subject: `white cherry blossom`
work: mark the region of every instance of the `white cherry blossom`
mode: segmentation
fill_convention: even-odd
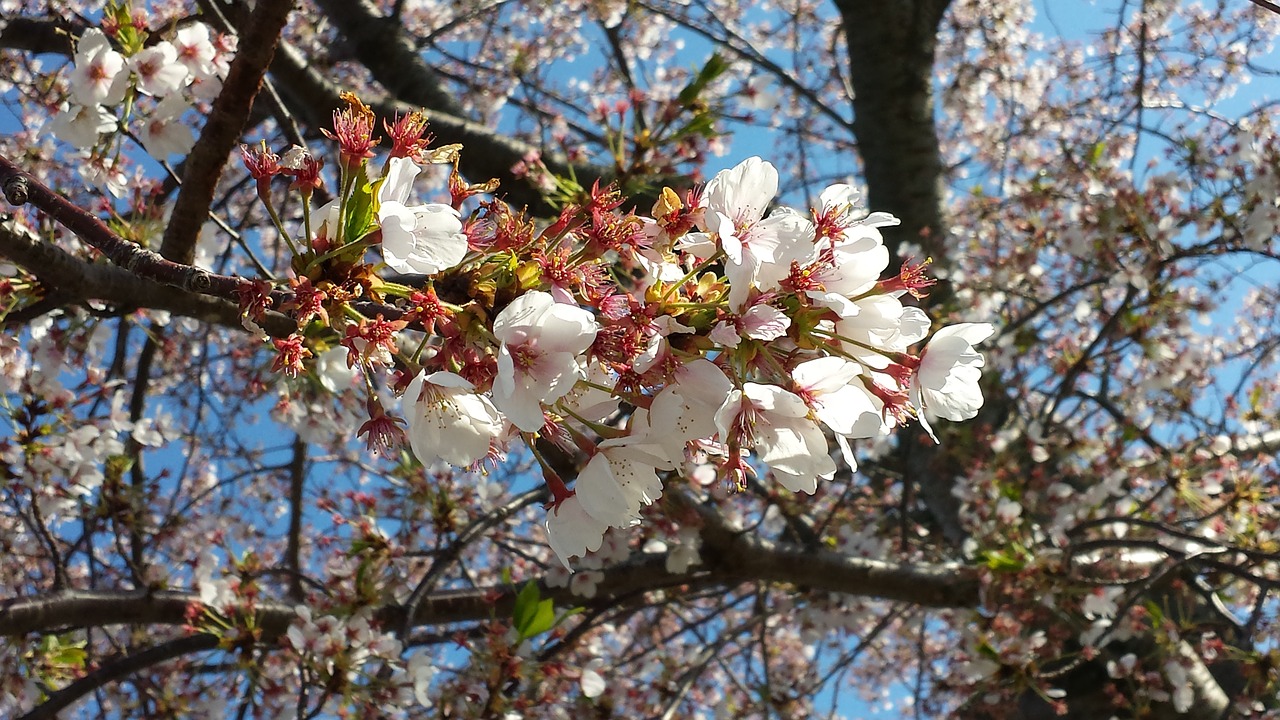
[[[910,387],[911,401],[917,406],[922,424],[933,437],[933,432],[927,416],[932,415],[954,421],[966,420],[975,416],[983,403],[979,382],[984,361],[983,355],[975,350],[973,346],[989,338],[996,330],[990,323],[964,323],[943,328],[933,336],[921,354],[919,367]]]
[[[743,337],[763,341],[774,340],[784,336],[791,323],[790,318],[780,310],[766,304],[755,304],[740,315],[720,321],[709,334],[710,339],[726,347],[737,347]]]
[[[548,543],[566,569],[573,571],[569,561],[573,557],[583,557],[588,553],[599,549],[608,525],[594,518],[586,512],[576,494],[561,502],[558,507],[549,509],[544,525]]]
[[[122,101],[129,84],[129,74],[125,71],[125,61],[122,55],[111,48],[109,40],[103,32],[95,28],[86,31],[80,38],[74,59],[74,66],[68,78],[68,82],[72,97],[82,105],[113,105]]]
[[[217,51],[211,40],[208,26],[198,22],[180,28],[173,43],[176,53],[177,61],[185,67],[191,75],[201,78],[208,78],[216,75],[218,68],[216,63]]]
[[[455,466],[466,467],[487,455],[492,441],[502,434],[503,420],[488,397],[474,392],[475,388],[469,381],[451,372],[438,371],[427,375],[420,373],[410,382],[405,391],[405,414],[408,425],[408,437],[415,456],[425,464],[439,458]]]
[[[568,393],[583,373],[576,357],[590,347],[597,334],[597,325],[591,313],[579,307],[558,303],[547,292],[531,291],[513,301],[494,318],[493,333],[501,344],[497,360],[498,371],[493,390],[494,403],[521,430],[532,432],[543,427],[542,403],[553,403]]]
[[[159,103],[150,116],[145,119],[138,130],[138,138],[149,154],[161,161],[172,155],[184,155],[190,151],[196,141],[191,127],[181,121],[182,115],[189,108],[180,95],[172,95]]]
[[[840,357],[829,356],[812,359],[793,368],[792,375],[802,397],[811,408],[816,418],[838,435],[853,438],[874,437],[883,433],[882,405],[857,378],[863,371],[858,364]]]
[[[891,295],[878,294],[865,297],[849,303],[835,329],[839,337],[854,341],[842,343],[842,348],[853,358],[869,368],[879,370],[888,367],[890,361],[884,353],[902,352],[925,337],[929,327],[929,319],[919,308],[903,306],[899,299]]]
[[[142,94],[157,97],[163,97],[182,87],[190,76],[185,66],[177,62],[177,51],[170,42],[162,41],[156,45],[143,49],[128,59],[128,65],[135,75],[137,89]]]
[[[458,212],[448,205],[433,203],[409,207],[397,201],[388,201],[381,204],[379,214],[382,231],[382,249],[385,262],[392,269],[402,273],[434,274],[457,265],[467,255],[467,241]]]
[[[764,290],[773,289],[789,273],[791,261],[805,261],[812,254],[813,225],[802,216],[784,208],[764,218],[764,213],[778,190],[778,174],[773,165],[753,156],[730,170],[722,171],[708,183],[703,196],[706,230],[716,236],[726,256],[725,273],[730,283],[729,305],[740,311],[752,286]]]
[[[459,214],[452,207],[437,203],[413,205],[409,204],[413,183],[423,168],[409,158],[402,157],[389,159],[386,173],[377,190],[379,224],[382,229],[382,247],[384,259],[389,267],[401,273],[433,274],[457,265],[465,256],[468,247]]]
[[[814,493],[819,477],[830,478],[837,469],[829,454],[825,437],[819,426],[809,418],[809,409],[800,397],[777,386],[755,383],[745,383],[741,390],[732,390],[714,417],[722,440],[740,439],[743,445],[753,448],[759,460],[769,466],[777,480],[792,492]]]
[[[50,130],[55,137],[79,149],[88,149],[96,145],[101,134],[113,130],[117,124],[117,118],[102,106],[97,104],[83,105],[76,104],[70,105],[64,103],[61,112],[54,117],[50,124]]]
[[[706,359],[695,359],[676,369],[674,380],[655,396],[647,413],[639,409],[637,421],[633,423],[633,432],[643,433],[660,445],[669,461],[678,464],[684,461],[687,443],[712,437],[717,430],[713,416],[734,386],[722,370]]]
[[[659,448],[634,437],[606,440],[598,445],[598,451],[580,472],[575,487],[576,494],[588,514],[612,527],[627,527],[638,523],[640,509],[661,497],[662,484],[656,472],[658,468],[672,469],[672,465],[663,458]]]

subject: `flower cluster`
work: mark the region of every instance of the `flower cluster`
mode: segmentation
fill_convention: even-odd
[[[83,151],[97,147],[103,134],[112,132],[120,126],[127,127],[150,155],[159,160],[187,153],[195,143],[191,127],[181,119],[196,102],[217,97],[235,49],[235,37],[213,34],[207,25],[196,21],[176,29],[172,38],[151,42],[145,27],[145,14],[131,12],[127,5],[108,7],[102,30],[94,27],[84,32],[77,42],[72,65],[67,77],[68,97],[50,125],[54,136]]]
[[[332,615],[314,617],[309,607],[301,605],[295,609],[296,619],[288,628],[285,641],[299,659],[304,668],[329,687],[338,687],[362,681],[385,684],[399,706],[417,704],[425,708],[432,706],[428,691],[435,670],[425,653],[418,652],[411,655],[407,661],[402,661],[403,645],[395,636],[379,628],[370,618],[367,610],[362,610],[345,619]],[[383,677],[378,675],[376,668],[389,668],[390,672]]]
[[[921,265],[905,264],[897,275],[881,278],[891,261],[878,228],[899,222],[885,213],[859,213],[856,193],[847,184],[829,187],[809,216],[783,207],[767,213],[777,194],[778,171],[753,157],[683,197],[666,188],[648,218],[621,211],[621,193],[596,185],[542,230],[499,202],[484,202],[464,217],[464,202],[475,193],[453,175],[451,204],[415,202],[412,185],[431,155],[420,141],[425,122],[385,123],[398,149],[372,182],[365,173],[377,142],[372,112],[352,96],[348,108],[335,114],[334,138],[341,147],[342,188],[337,199],[311,214],[312,236],[293,264],[306,275],[290,284],[307,290],[307,300],[291,303],[301,324],[318,323],[341,333],[350,365],[360,365],[369,379],[381,368],[398,368],[407,443],[420,462],[479,468],[521,443],[538,458],[552,496],[545,524],[549,544],[564,563],[598,549],[608,527],[631,527],[663,492],[663,472],[718,478],[739,489],[762,470],[791,491],[811,493],[838,470],[829,436],[849,466],[856,467],[851,441],[885,435],[911,418],[971,419],[983,402],[978,384],[984,359],[973,347],[995,331],[989,324],[963,324],[941,329],[917,355],[910,351],[927,337],[931,321],[902,297],[920,297],[931,284]],[[369,415],[389,430],[377,435],[366,425],[371,447],[393,447],[401,431],[369,380]],[[570,486],[544,455],[544,441],[579,457],[581,469]],[[280,371],[297,374],[306,360],[301,337],[277,341]],[[361,297],[390,302],[398,318],[362,316],[340,300]],[[372,274],[364,256],[377,248],[387,268],[421,280],[402,286]],[[245,154],[249,170],[260,167],[264,150]]]

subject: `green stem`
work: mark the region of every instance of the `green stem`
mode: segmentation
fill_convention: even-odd
[[[264,205],[275,227],[288,246],[293,256],[296,257],[300,255],[299,251],[288,233],[282,223],[268,196],[261,196]]]
[[[665,304],[676,290],[725,256],[723,250],[718,250],[717,252],[691,270],[677,282],[669,286],[661,298],[661,302]]]
[[[615,428],[609,427],[597,422],[589,421],[571,409],[565,407],[561,404],[557,404],[558,411],[573,418],[599,435],[603,438],[610,438],[623,437],[625,433]],[[580,434],[572,428],[568,430],[575,435]]]
[[[313,251],[313,239],[311,223],[311,205],[310,201],[311,195],[310,191],[302,193],[303,212],[304,230],[308,252]]]
[[[421,341],[410,358],[411,362],[415,365],[420,365],[419,360],[421,355],[424,351],[431,337],[428,333],[424,333]]]

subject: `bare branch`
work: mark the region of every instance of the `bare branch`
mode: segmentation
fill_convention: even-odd
[[[27,269],[37,277],[48,291],[57,293],[58,306],[89,300],[100,300],[124,309],[145,308],[168,311],[172,314],[235,328],[242,328],[238,304],[227,300],[177,288],[135,275],[114,265],[84,261],[53,245],[40,240],[28,231],[11,223],[2,223],[0,227],[0,255]],[[279,337],[287,336],[297,328],[291,318],[277,312],[269,312],[259,324],[270,334]]]
[[[101,252],[116,265],[130,273],[185,290],[227,298],[234,297],[243,280],[236,277],[215,275],[190,265],[171,262],[160,255],[122,238],[113,232],[97,216],[85,211],[43,184],[5,157],[0,154],[0,187],[4,188],[6,198],[14,205],[30,203],[70,230],[87,243]]]
[[[259,0],[246,31],[239,39],[238,49],[220,93],[216,99],[200,136],[185,162],[182,186],[175,201],[170,223],[166,229],[160,252],[167,259],[186,264],[192,261],[196,241],[212,204],[216,187],[229,156],[241,136],[259,88],[293,4],[293,0]]]
[[[712,566],[678,574],[667,572],[665,554],[645,554],[637,560],[607,568],[594,598],[586,602],[567,588],[542,585],[542,594],[562,606],[610,606],[619,595],[670,588],[733,587],[744,583],[767,582],[787,583],[819,591],[903,601],[931,607],[974,607],[979,602],[977,573],[959,564],[898,564],[843,556],[832,552],[787,547],[750,537],[713,532],[704,543],[704,554],[715,554]],[[43,597],[12,599],[0,606],[0,635],[10,636],[84,625],[90,618],[95,626],[130,624],[184,625],[188,605],[200,602],[197,595],[187,592],[94,591],[68,591]],[[419,601],[410,624],[417,626],[481,620],[511,612],[519,588],[511,584],[467,589],[439,590]],[[295,615],[291,604],[261,600],[257,606],[258,622],[267,636],[282,633]],[[405,621],[405,605],[388,604],[374,612],[380,621],[396,628]]]
[[[444,84],[438,74],[421,59],[412,39],[396,19],[384,17],[366,0],[318,0],[318,4],[353,46],[356,56],[371,72],[375,80],[390,92],[390,97],[380,103],[370,103],[383,116],[423,108],[428,110],[432,131],[442,143],[462,143],[465,148],[460,161],[460,172],[475,181],[497,178],[502,181],[501,194],[514,206],[526,205],[534,214],[547,214],[551,209],[541,190],[526,177],[516,177],[511,169],[530,152],[537,151],[549,171],[560,176],[573,175],[586,188],[598,179],[608,181],[610,173],[603,168],[582,164],[571,164],[564,156],[499,134],[485,126],[466,119],[461,105]],[[292,81],[299,74],[289,59],[272,67],[291,90],[299,90]],[[337,94],[325,92],[333,98],[327,102],[309,102],[314,107],[338,107]]]
[[[1268,0],[1249,0],[1254,4],[1259,7],[1270,11],[1277,14],[1280,14],[1280,6]]]

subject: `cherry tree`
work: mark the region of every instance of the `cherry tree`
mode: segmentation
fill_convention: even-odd
[[[0,0],[0,188],[7,203],[0,227],[0,380],[6,429],[0,436],[1,707],[6,717],[802,718],[872,710],[923,717],[1278,717],[1277,601],[1277,268],[1280,174],[1267,88],[1279,19],[1269,2],[1098,3],[1080,30],[1079,8],[998,0],[453,2],[422,0]]]

